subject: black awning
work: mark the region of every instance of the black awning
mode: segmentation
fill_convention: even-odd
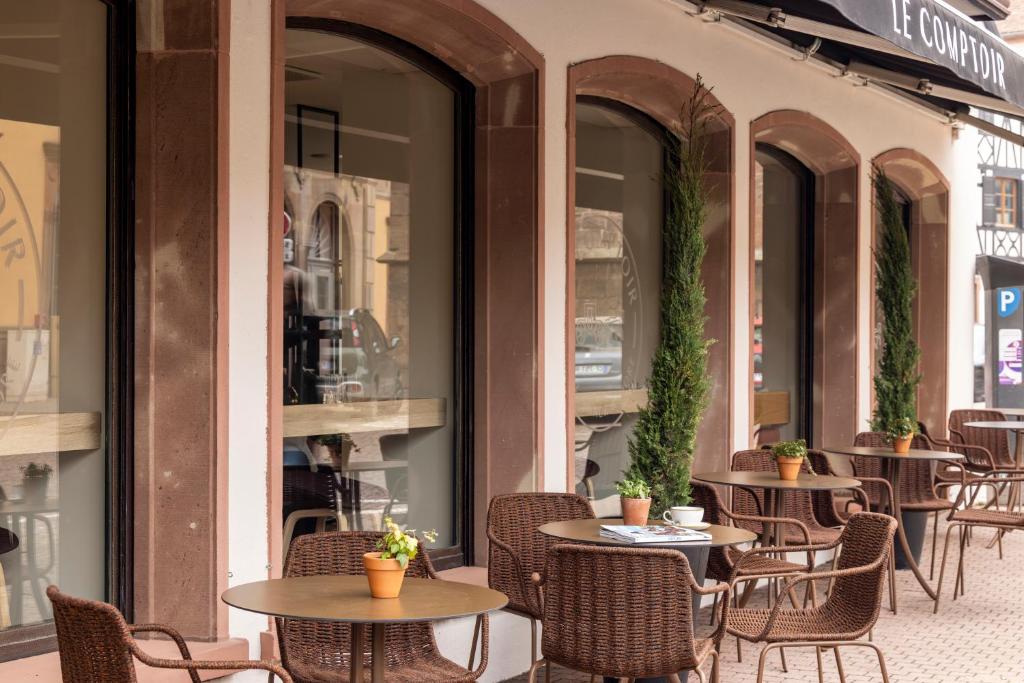
[[[1024,110],[1024,59],[997,35],[963,14],[936,0],[707,0],[703,6],[759,23],[769,30],[806,47],[816,34],[808,21],[823,27],[835,27],[853,36],[867,34],[863,42],[837,40],[834,35],[825,35],[819,52],[839,62],[864,62],[920,80],[922,93],[926,95],[929,84],[958,89],[968,93],[996,98]],[[757,9],[756,16],[743,7]]]

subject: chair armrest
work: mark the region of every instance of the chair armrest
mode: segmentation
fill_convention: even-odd
[[[529,600],[529,587],[527,583],[521,561],[516,553],[510,546],[499,539],[488,529],[487,536],[492,548],[496,548],[505,553],[511,561],[524,600]]]
[[[736,521],[758,522],[764,524],[774,524],[796,526],[803,536],[805,544],[810,544],[810,536],[808,527],[798,519],[792,518],[746,515],[731,513],[723,510],[727,516]]]
[[[260,670],[266,671],[276,676],[284,683],[295,683],[284,667],[268,661],[256,660],[174,660],[152,657],[142,650],[134,641],[129,641],[129,648],[137,659],[148,666],[165,669],[187,670],[194,683],[200,683],[197,670],[220,670],[227,671]]]
[[[880,568],[887,559],[886,554],[882,554],[874,561],[866,565],[847,569],[799,574],[788,578],[779,595],[786,595],[798,585],[809,581],[830,580],[834,578],[839,578],[853,576],[870,572]],[[770,634],[784,602],[781,598],[775,602],[770,613],[763,630],[757,637],[756,641],[765,641]]]
[[[950,447],[956,452],[963,451],[973,451],[979,454],[981,458],[987,462],[987,467],[993,470],[997,468],[994,457],[988,449],[982,446],[964,443],[951,443]]]
[[[866,483],[872,483],[883,487],[888,497],[890,508],[894,506],[894,493],[892,485],[888,480],[879,477],[859,476],[855,474],[855,478],[863,484]]]
[[[128,626],[128,630],[134,637],[137,633],[156,632],[161,633],[171,638],[176,644],[183,660],[191,661],[192,657],[185,641],[178,631],[170,627],[158,624],[133,624]],[[198,683],[198,677],[193,674],[192,679]]]
[[[691,574],[688,576],[691,590],[702,596],[709,595],[723,594],[720,602],[721,604],[718,627],[712,635],[712,638],[717,648],[726,633],[731,587],[728,583],[720,582],[710,587],[706,587],[699,586]]]

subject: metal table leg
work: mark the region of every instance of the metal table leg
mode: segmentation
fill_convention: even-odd
[[[363,681],[364,670],[363,655],[363,645],[365,624],[359,623],[354,623],[351,625],[350,666],[350,675],[349,680],[356,682]]]
[[[900,496],[900,489],[901,461],[897,458],[886,458],[883,467],[886,478],[892,486],[893,492],[893,516],[897,522],[897,535],[906,560],[906,564],[913,572],[922,588],[933,601],[937,599],[937,594],[932,588],[923,574],[914,557],[907,538],[902,520],[902,508]]]
[[[372,624],[372,672],[371,679],[372,683],[383,683],[386,664],[386,658],[384,653],[385,639],[385,624]]]

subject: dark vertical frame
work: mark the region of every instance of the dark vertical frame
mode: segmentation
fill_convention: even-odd
[[[106,387],[107,404],[103,446],[106,450],[105,532],[106,542],[106,599],[116,605],[131,621],[133,596],[133,518],[134,322],[134,170],[135,0],[93,0],[107,6],[107,146],[106,261],[107,273],[106,348]],[[51,652],[58,647],[52,622],[8,629],[0,634],[0,662]]]
[[[382,31],[345,21],[302,17],[287,17],[286,28],[318,31],[354,38],[406,60],[447,86],[454,93],[454,153],[455,279],[454,294],[455,316],[454,401],[455,437],[454,470],[457,478],[452,505],[457,544],[451,547],[432,550],[430,556],[436,568],[442,569],[473,564],[474,499],[472,493],[473,480],[474,425],[474,314],[474,185],[475,89],[473,85],[432,54]]]
[[[304,168],[303,163],[303,116],[306,112],[324,115],[333,119],[333,171],[335,176],[339,176],[341,171],[340,166],[340,112],[307,105],[296,105],[296,167],[300,169]]]

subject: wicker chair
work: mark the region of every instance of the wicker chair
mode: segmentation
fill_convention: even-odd
[[[950,438],[947,443],[932,439],[934,442],[949,446],[965,455],[969,471],[985,473],[996,470],[1015,470],[1016,464],[1010,452],[1008,436],[1004,430],[966,427],[965,423],[977,421],[1007,421],[1006,415],[997,410],[975,409],[952,410],[949,419]],[[976,448],[960,449],[964,445]]]
[[[390,682],[420,683],[426,681],[474,682],[485,670],[488,658],[488,621],[485,615],[478,620],[479,629],[474,634],[474,653],[478,637],[482,636],[481,659],[477,670],[470,671],[443,657],[437,648],[431,623],[387,625],[385,633],[386,680]],[[276,618],[276,623],[282,662],[297,683],[321,683],[325,681],[349,681],[351,630],[347,624]],[[339,531],[300,536],[293,541],[285,566],[284,577],[364,574],[363,553],[374,551],[382,533]],[[406,576],[418,578],[438,578],[426,553],[422,552],[409,562]],[[363,660],[368,671],[372,666],[371,640],[368,630],[363,647]]]
[[[528,680],[533,683],[542,664],[550,662],[591,675],[632,679],[664,676],[678,683],[679,671],[696,671],[700,681],[706,681],[701,668],[710,656],[712,662],[711,681],[719,681],[718,649],[728,618],[729,586],[723,583],[704,590],[696,584],[685,556],[678,551],[663,549],[604,547],[562,544],[551,549],[543,578],[535,577],[544,590],[542,658],[531,667]],[[701,595],[722,594],[722,613],[718,628],[710,638],[695,639],[693,628],[693,593]]]
[[[950,522],[946,533],[934,608],[934,613],[938,612],[951,534],[956,529],[959,534],[959,549],[956,579],[954,583],[953,599],[956,600],[958,588],[960,595],[964,594],[964,559],[968,536],[965,532],[975,528],[988,528],[996,530],[998,539],[1005,533],[1017,530],[1024,530],[1024,513],[973,507],[979,488],[962,487],[948,518]],[[1024,483],[1024,476],[998,478],[999,483],[1018,484]],[[1000,473],[990,473],[989,477],[997,477]],[[973,491],[968,498],[968,490]]]
[[[147,666],[163,669],[187,670],[192,683],[200,683],[199,670],[261,670],[269,672],[268,680],[273,681],[275,676],[285,683],[292,683],[292,677],[279,665],[267,661],[245,660],[227,660],[205,661],[192,659],[184,639],[172,628],[154,624],[128,625],[119,611],[109,604],[73,597],[63,593],[55,586],[48,586],[46,593],[52,603],[63,683],[133,683],[137,681],[134,660],[137,659]],[[163,659],[151,656],[139,647],[133,636],[145,632],[158,632],[170,637],[176,644],[182,656],[180,660]]]
[[[841,529],[823,526],[815,516],[813,499],[809,492],[789,492],[784,496],[781,516],[790,520],[783,527],[784,544],[797,544],[802,545],[832,542],[840,536]],[[774,455],[766,449],[738,451],[732,457],[732,471],[763,472],[777,472]],[[745,516],[762,516],[768,512],[764,510],[764,490],[752,492],[741,488],[734,488],[733,497],[733,512]],[[743,521],[739,525],[760,535],[763,531],[763,525],[759,522],[751,522]],[[806,473],[811,471],[805,461],[803,468]]]
[[[938,513],[950,510],[953,506],[953,502],[937,494],[931,462],[908,460],[901,464],[899,493],[902,509],[906,511],[932,513],[934,518],[931,557],[931,572],[934,576],[936,551]],[[884,510],[886,501],[891,501],[892,493],[891,483],[881,477],[881,459],[855,456],[851,458],[856,477],[862,481],[869,496],[879,496],[877,509]],[[888,436],[882,432],[862,432],[855,437],[855,445],[859,447],[889,448]],[[916,434],[911,443],[911,448],[930,450],[933,443],[925,436]]]
[[[548,551],[558,540],[537,532],[538,527],[549,522],[577,519],[593,519],[595,515],[587,499],[573,494],[547,493],[500,494],[492,498],[487,515],[487,536],[489,540],[488,565],[488,582],[490,587],[507,595],[509,600],[506,610],[529,619],[531,624],[531,662],[537,661],[537,621],[543,617],[543,607],[540,592],[531,580],[531,575],[544,571]]]
[[[789,592],[802,582],[829,580],[833,582],[827,598],[820,606],[801,609],[785,609],[781,600],[771,609],[736,609],[729,613],[728,633],[748,641],[767,643],[760,655],[757,683],[764,681],[764,667],[768,653],[773,649],[800,647],[814,647],[818,656],[819,677],[821,673],[821,653],[823,649],[833,649],[840,667],[839,648],[857,646],[875,649],[884,682],[888,683],[889,679],[882,652],[873,642],[857,640],[872,630],[879,614],[886,572],[897,522],[891,517],[875,513],[860,512],[852,515],[840,537],[834,542],[797,548],[758,548],[748,551],[745,555],[770,554],[782,551],[822,551],[842,547],[834,569],[830,571],[804,574],[788,580],[783,592]]]

